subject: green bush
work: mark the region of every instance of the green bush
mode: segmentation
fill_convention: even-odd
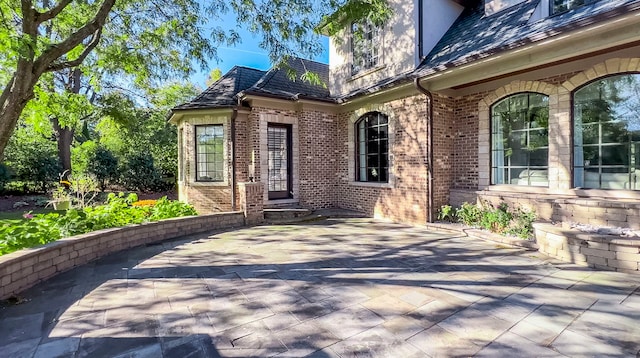
[[[126,162],[121,173],[122,184],[129,190],[152,191],[163,190],[163,185],[160,173],[155,169],[154,160],[151,154],[147,153],[142,153],[140,154],[135,154],[127,158]]]
[[[440,209],[437,216],[438,220],[451,222],[455,222],[457,221],[457,217],[456,212],[451,205],[443,205]]]
[[[3,192],[7,183],[9,183],[11,179],[11,173],[8,167],[4,164],[0,163],[0,192]]]
[[[139,206],[133,205],[137,200],[137,195],[131,194],[126,196],[122,193],[117,195],[110,193],[105,205],[80,209],[70,209],[64,214],[59,213],[39,214],[33,215],[25,213],[25,220],[20,221],[12,220],[0,221],[0,255],[58,240],[63,237],[67,237],[97,230],[160,220],[174,217],[196,215],[196,211],[189,205],[181,202],[171,201],[164,197],[160,199],[152,206]]]
[[[118,164],[118,160],[110,150],[99,146],[96,150],[88,168],[88,172],[94,175],[99,181],[101,190],[104,190],[107,182],[114,182],[119,178]]]
[[[507,203],[502,203],[495,207],[489,204],[484,203],[480,206],[464,202],[461,207],[456,210],[456,217],[467,226],[478,227],[498,233],[514,235],[526,239],[532,238],[533,230],[533,223],[536,219],[535,213],[518,207],[512,210]]]
[[[527,239],[531,237],[533,233],[533,224],[537,217],[535,212],[526,210],[521,208],[516,208],[516,212],[514,214],[514,220],[511,226],[507,232],[510,234],[523,238]]]
[[[484,205],[480,215],[480,220],[479,225],[483,228],[495,232],[500,233],[504,233],[509,226],[511,221],[513,217],[509,209],[508,204],[502,203],[496,208],[490,205]]]
[[[459,220],[463,223],[468,226],[477,226],[479,222],[480,218],[480,209],[475,205],[465,202],[461,207],[456,210],[456,215]]]

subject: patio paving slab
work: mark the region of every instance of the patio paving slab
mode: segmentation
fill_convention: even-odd
[[[16,305],[3,304],[0,308],[0,356],[21,357],[321,357],[410,357],[525,356],[564,357],[640,355],[640,275],[592,270],[555,261],[538,253],[423,228],[350,217],[299,224],[248,227],[228,232],[213,232],[191,236],[117,253],[57,276],[22,293],[23,303]]]

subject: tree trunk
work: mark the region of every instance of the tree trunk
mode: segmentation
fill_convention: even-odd
[[[63,173],[62,179],[66,180],[72,171],[71,156],[71,148],[73,140],[74,134],[74,130],[68,127],[64,127],[60,126],[58,119],[54,118],[52,121],[57,143],[58,153],[59,162],[60,162]]]
[[[0,160],[4,160],[4,151],[15,128],[23,110],[30,99],[34,97],[32,76],[28,72],[32,66],[24,61],[20,61],[18,67],[19,71],[16,73],[21,73],[20,69],[27,73],[25,76],[18,78],[15,74],[7,84],[0,96]]]

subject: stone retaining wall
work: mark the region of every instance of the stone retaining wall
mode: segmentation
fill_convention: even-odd
[[[451,190],[451,205],[458,207],[464,202],[475,203],[479,200],[488,202],[496,206],[504,202],[513,207],[522,207],[534,210],[538,219],[545,221],[570,222],[599,226],[628,228],[634,230],[640,230],[640,203],[636,200],[616,198],[592,198],[540,193],[512,192],[504,191],[489,191]]]
[[[176,218],[156,222],[102,230],[62,239],[42,246],[18,251],[10,254],[0,256],[0,299],[5,299],[55,275],[103,256],[126,249],[172,238],[219,229],[243,226],[246,222],[242,212],[230,212],[206,215]]]
[[[535,223],[534,227],[536,240],[539,247],[539,251],[562,260],[599,269],[638,273],[640,269],[640,238],[623,238],[616,236],[587,233],[572,229],[566,229],[547,223]]]

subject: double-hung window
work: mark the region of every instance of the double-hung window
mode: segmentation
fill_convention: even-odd
[[[354,23],[352,26],[351,51],[352,49],[352,75],[355,75],[363,71],[374,68],[380,65],[381,46],[380,35],[380,29],[374,25],[369,23],[363,24],[364,25]]]
[[[196,181],[200,181],[219,182],[224,181],[224,136],[223,125],[202,125],[196,126]]]

